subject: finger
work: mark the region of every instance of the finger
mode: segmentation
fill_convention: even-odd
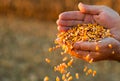
[[[86,51],[96,51],[96,49],[97,43],[95,42],[90,42],[86,41],[88,42],[78,41],[80,42],[76,42],[73,46],[74,49]]]
[[[77,50],[76,52],[80,58],[85,59],[83,60],[90,61],[92,58],[95,62],[96,61],[101,59],[100,54],[99,52],[95,52],[85,51]],[[103,58],[103,57],[102,56],[102,58]]]
[[[86,14],[84,18],[84,23],[95,23],[95,21],[92,15],[88,14]]]
[[[85,13],[94,14],[99,14],[100,13],[102,8],[101,7],[101,6],[92,5],[88,5],[81,3],[79,3],[78,8],[79,8],[81,12]]]
[[[76,42],[73,46],[74,49],[77,49],[87,51],[93,51],[93,52],[97,51],[102,52],[103,50],[111,48],[110,46],[109,48],[109,44],[114,45],[116,44],[113,44],[117,42],[118,41],[114,42],[112,41],[116,41],[112,38],[110,36],[109,38],[105,38],[97,42],[91,42],[85,41],[87,42],[82,41]],[[115,48],[115,46],[113,47],[112,45],[112,48]]]
[[[59,19],[68,20],[83,20],[84,18],[84,14],[83,14],[79,11],[67,11],[69,12],[64,12],[59,15]]]
[[[73,20],[59,20],[61,19],[57,20],[56,24],[57,22],[57,25],[62,26],[77,26],[79,24],[83,23],[83,21]]]
[[[59,29],[57,30],[61,32],[69,30],[69,29],[73,27],[69,27],[61,26],[56,27]]]
[[[88,61],[89,63],[92,58],[93,60],[94,61],[98,61],[110,59],[108,58],[109,56],[108,55],[99,53],[100,52],[95,52],[81,51],[77,51],[76,53],[81,57],[79,58],[83,58],[81,59]]]

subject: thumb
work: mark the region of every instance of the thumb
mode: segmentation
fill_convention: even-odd
[[[81,3],[78,4],[78,8],[79,8],[81,12],[86,13],[92,14],[96,15],[100,13],[102,8],[101,7],[101,6],[92,5],[88,5]]]

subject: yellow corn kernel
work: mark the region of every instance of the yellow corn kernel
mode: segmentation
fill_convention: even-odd
[[[65,57],[61,60],[64,61],[65,61],[69,58]]]
[[[86,65],[83,70],[85,72],[86,72],[88,68],[87,67]]]
[[[47,49],[49,50],[50,53],[53,49],[54,48],[52,48]]]
[[[69,77],[70,76],[70,72],[69,71],[66,75],[66,77]]]
[[[93,62],[93,58],[89,60],[89,63],[92,63]]]
[[[48,63],[52,62],[49,60],[51,59],[46,58],[45,61]]]
[[[62,75],[62,80],[64,81],[66,78],[65,74]]]
[[[57,75],[56,80],[56,81],[60,81],[60,79]]]
[[[90,55],[89,54],[84,58],[88,61],[90,57]]]
[[[61,55],[64,55],[66,53],[62,52],[61,51]]]
[[[79,74],[77,72],[75,75],[76,79],[79,79]]]
[[[71,81],[73,78],[71,75],[68,79],[68,81]]]
[[[112,48],[112,44],[108,44],[108,47],[111,48]]]
[[[57,67],[55,65],[54,67],[54,71],[57,71]]]
[[[93,71],[93,75],[92,73],[93,77],[96,75],[96,71]]]
[[[86,72],[86,76],[90,75],[88,74],[90,73]]]
[[[97,45],[95,49],[96,49],[97,52],[99,49],[99,47]]]
[[[90,74],[92,73],[92,69],[88,69],[87,73]]]
[[[49,81],[49,77],[47,75],[44,79],[44,81]]]
[[[73,59],[71,59],[67,64],[68,66],[72,66],[73,62]]]

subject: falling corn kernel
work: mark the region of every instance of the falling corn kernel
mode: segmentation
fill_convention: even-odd
[[[62,81],[69,81],[66,79],[64,80]]]
[[[79,79],[79,74],[77,72],[75,75],[76,79]]]
[[[44,79],[44,81],[49,81],[49,77],[47,75]]]
[[[54,71],[57,71],[57,69],[55,65],[54,67]]]
[[[66,73],[66,70],[65,70],[68,66],[67,67],[66,63],[61,63],[60,65],[54,66],[54,71],[57,71],[61,73],[62,74]]]
[[[65,74],[62,75],[62,80],[64,81],[66,78]]]
[[[56,80],[56,81],[60,81],[60,79],[57,75]]]
[[[112,48],[112,44],[108,44],[108,47],[111,48]]]
[[[65,61],[69,58],[66,57],[64,57],[62,61]]]
[[[88,74],[90,73],[86,72],[86,76],[90,75]]]
[[[92,63],[93,62],[93,58],[91,59],[90,59],[89,63]]]
[[[69,71],[66,75],[66,77],[69,77],[70,76],[70,72]]]
[[[87,67],[86,65],[83,70],[85,72],[86,72],[88,68]]]
[[[92,73],[92,69],[88,69],[87,73],[88,71],[88,74],[90,74]]]
[[[68,66],[72,66],[73,62],[73,59],[71,59],[67,64]]]
[[[52,62],[49,60],[51,59],[46,58],[45,61],[48,63]]]
[[[89,60],[90,54],[89,54],[84,58],[88,61]]]
[[[96,75],[96,71],[93,71],[93,75],[92,73],[93,77]]]
[[[51,48],[49,48],[49,52],[50,52],[54,49]]]
[[[71,75],[68,79],[68,81],[71,81],[73,78]]]
[[[64,55],[66,53],[62,52],[61,51],[61,55]]]

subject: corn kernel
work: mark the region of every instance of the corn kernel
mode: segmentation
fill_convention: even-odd
[[[69,71],[66,75],[66,77],[69,77],[70,76],[70,72]]]
[[[60,79],[57,75],[56,80],[56,81],[60,81]]]
[[[49,48],[49,52],[50,52],[54,49],[51,48]]]
[[[62,80],[65,80],[66,78],[65,74],[62,75]]]
[[[44,79],[44,81],[49,81],[49,77],[47,75]]]
[[[99,47],[97,45],[95,49],[96,49],[97,52],[99,49]]]
[[[112,44],[108,44],[108,47],[111,48],[112,48]]]
[[[72,66],[73,62],[73,59],[71,59],[67,64],[68,66]]]
[[[83,70],[85,72],[86,72],[88,68],[87,67],[86,65]]]
[[[75,75],[76,79],[79,79],[79,74],[77,72]]]
[[[45,61],[48,63],[52,62],[49,60],[51,59],[46,58]]]
[[[71,75],[68,79],[68,81],[71,81],[73,78]]]
[[[96,71],[93,71],[93,75],[92,73],[93,77],[96,75]]]
[[[62,61],[65,61],[69,58],[66,57],[64,57]]]
[[[91,74],[92,73],[92,69],[88,69],[88,74]]]
[[[91,59],[90,59],[89,63],[92,63],[93,62],[93,58]]]

